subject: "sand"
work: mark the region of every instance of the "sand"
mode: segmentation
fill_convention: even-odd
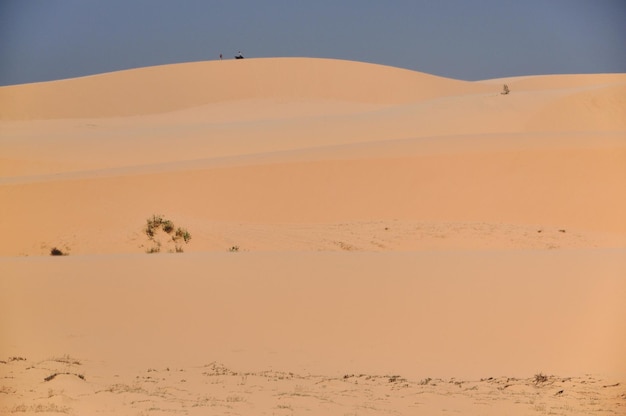
[[[133,414],[443,414],[624,414],[626,410],[626,215],[626,74],[551,75],[468,82],[372,64],[307,58],[274,58],[192,63],[136,69],[81,78],[0,88],[0,289],[0,413]],[[158,226],[151,237],[146,232],[147,220],[170,219],[171,233]],[[66,256],[49,256],[54,247]]]

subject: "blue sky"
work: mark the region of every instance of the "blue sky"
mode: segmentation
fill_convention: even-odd
[[[474,80],[508,76],[559,73],[626,72],[626,0],[252,0],[0,0],[0,85],[59,79],[152,65],[218,59],[220,52],[230,59],[239,49],[248,57],[300,56],[348,59],[401,67],[459,79]]]

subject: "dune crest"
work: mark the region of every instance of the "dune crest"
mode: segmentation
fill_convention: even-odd
[[[90,118],[127,116],[168,112],[213,103],[236,100],[267,99],[300,100],[321,99],[354,102],[396,104],[486,89],[479,85],[391,67],[340,60],[295,58],[266,58],[258,59],[201,62],[148,67],[66,80],[5,87],[0,87],[0,119],[8,120],[23,119]]]

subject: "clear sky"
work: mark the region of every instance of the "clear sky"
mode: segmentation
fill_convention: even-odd
[[[218,59],[221,52],[229,59],[240,50],[248,57],[300,56],[348,59],[401,67],[453,78],[471,80],[521,75],[566,73],[626,72],[626,0],[249,0],[0,0],[0,85],[58,79],[151,65]]]

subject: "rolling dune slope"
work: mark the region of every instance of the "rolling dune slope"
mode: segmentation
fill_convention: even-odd
[[[208,236],[217,224],[316,224],[359,222],[354,231],[360,235],[363,221],[389,221],[502,224],[492,238],[510,247],[506,231],[518,226],[514,240],[545,226],[581,232],[590,245],[622,245],[626,231],[626,195],[618,191],[626,182],[625,99],[626,78],[622,75],[547,76],[506,80],[513,92],[505,97],[499,93],[500,81],[470,83],[381,66],[342,61],[305,59],[263,59],[174,65],[126,71],[64,81],[0,88],[0,109],[5,118],[34,117],[38,120],[4,120],[0,140],[0,196],[3,200],[0,222],[12,237],[0,243],[0,252],[7,254],[40,254],[56,241],[63,242],[77,252],[143,251],[137,240],[143,219],[155,212],[176,216]],[[423,240],[394,237],[385,249],[429,247]],[[190,250],[222,249],[224,237],[195,241]],[[264,244],[254,239],[248,243],[256,248],[289,246],[290,242]],[[579,241],[567,237],[556,246],[579,246]],[[355,247],[373,249],[371,244],[354,243]],[[316,241],[315,247],[335,247]],[[471,238],[461,246],[475,246]],[[228,225],[222,233],[236,232]]]
[[[165,65],[53,82],[0,87],[0,370],[10,375],[0,383],[0,413],[66,412],[134,414],[159,410],[204,414],[209,406],[244,414],[347,414],[415,414],[416,407],[430,414],[622,414],[625,407],[626,345],[624,293],[626,228],[626,74],[555,75],[466,82],[372,64],[321,59],[279,58]],[[157,213],[192,233],[188,244],[163,231],[150,237],[145,221]],[[60,249],[70,256],[49,257],[52,248]],[[511,94],[500,94],[505,82]]]

